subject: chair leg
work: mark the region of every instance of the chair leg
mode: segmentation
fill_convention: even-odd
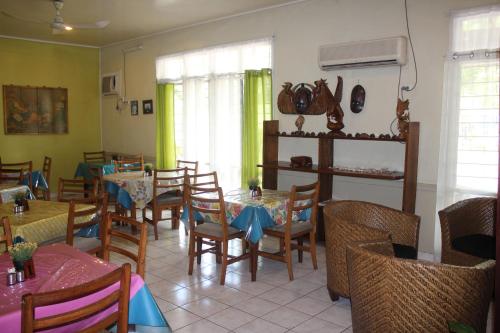
[[[329,288],[328,287],[328,292],[331,300],[334,302],[339,300],[339,295],[337,294]]]
[[[222,244],[223,247],[222,262],[220,281],[220,284],[223,285],[225,284],[225,279],[227,267],[228,255],[228,242],[226,239]]]
[[[192,275],[194,262],[195,250],[195,237],[193,232],[190,233],[189,244],[189,265],[188,274],[191,275]]]
[[[279,252],[280,256],[284,256],[285,243],[284,238],[279,238]]]
[[[185,225],[184,227],[185,232],[185,236],[188,236],[188,229]]]
[[[203,238],[199,237],[197,239],[197,264],[200,265],[201,263],[202,248],[202,244]]]
[[[301,263],[303,262],[303,238],[301,237],[297,239],[298,251],[298,262]]]
[[[158,230],[157,225],[157,223],[155,223],[153,224],[154,232],[155,240],[158,240],[159,238]]]
[[[285,257],[287,264],[288,272],[290,281],[291,281],[295,278],[293,276],[292,263],[291,244],[291,239],[286,239],[285,242]]]
[[[131,209],[131,218],[135,220],[137,220],[137,216],[136,207],[135,203],[133,202],[130,211]],[[135,225],[131,225],[131,230],[134,235],[138,233],[137,228]]]
[[[217,265],[218,264],[221,264],[222,260],[221,247],[221,242],[219,241],[215,241],[216,260]]]
[[[317,262],[316,247],[316,236],[315,234],[311,232],[309,235],[310,237],[310,252],[313,265],[313,267],[316,271],[318,268]]]

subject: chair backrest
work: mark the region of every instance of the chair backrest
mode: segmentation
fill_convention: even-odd
[[[2,226],[3,230],[3,234],[0,234],[0,243],[2,243],[2,242],[6,244],[6,251],[8,246],[12,246],[13,244],[11,229],[9,220],[7,216],[5,216],[0,219],[0,225]]]
[[[144,161],[143,154],[138,154],[140,155],[129,157],[121,157],[113,162],[114,163],[115,171],[118,172],[140,171],[144,171]]]
[[[75,230],[88,227],[99,223],[99,229],[102,235],[103,225],[103,219],[107,212],[108,206],[108,193],[101,193],[98,197],[95,206],[84,210],[76,211],[76,203],[72,200],[69,205],[68,219],[66,239],[66,244],[73,246],[73,243]],[[80,221],[75,224],[75,219],[85,217],[86,217],[85,221]]]
[[[105,158],[105,151],[98,151],[96,152],[83,152],[84,158],[84,162],[87,163],[105,163],[106,159]]]
[[[105,192],[105,188],[103,176],[104,176],[103,170],[101,167],[97,166],[90,166],[89,169],[89,174],[93,176],[92,183],[94,180],[94,178],[97,182],[97,187],[98,185],[97,192],[99,194]]]
[[[177,168],[187,168],[188,174],[191,175],[196,175],[198,172],[198,161],[191,161],[177,160]]]
[[[0,179],[15,180],[19,179],[18,175],[21,171],[21,175],[19,183],[22,183],[23,179],[26,178],[28,179],[28,185],[33,191],[33,184],[32,177],[33,165],[32,161],[25,161],[27,162],[9,163],[0,163]],[[9,174],[13,174],[13,178],[6,178]]]
[[[136,263],[136,273],[140,275],[144,280],[145,276],[145,263],[147,239],[147,223],[141,223],[131,218],[126,217],[113,213],[108,212],[105,217],[104,229],[102,234],[103,240],[103,259],[109,262],[110,252],[114,252],[126,256],[131,259]],[[112,221],[118,222],[122,221],[138,228],[139,232],[139,238],[121,231],[112,228]],[[113,239],[117,239],[123,241],[127,241],[137,245],[137,253],[133,253],[126,248],[122,248],[117,244],[112,242]]]
[[[42,169],[43,175],[48,185],[49,185],[50,181],[51,169],[52,158],[45,156],[44,158],[43,167]]]
[[[311,209],[311,214],[309,220],[313,227],[313,231],[315,231],[316,225],[317,214],[319,193],[319,182],[317,182],[312,184],[299,186],[293,185],[290,193],[289,200],[287,208],[287,224],[286,231],[290,231],[293,220],[294,214],[298,214],[303,211],[307,209]]]
[[[189,217],[190,229],[193,230],[196,225],[196,217],[197,213],[204,216],[204,222],[213,222],[220,223],[223,228],[223,237],[227,238],[228,234],[227,222],[226,218],[225,207],[223,192],[221,187],[212,188],[200,187],[197,185],[188,185],[188,195],[187,199],[189,210]]]
[[[131,271],[130,264],[126,263],[119,268],[99,278],[80,285],[63,289],[47,292],[35,294],[29,293],[22,296],[22,332],[27,333],[56,327],[86,319],[88,317],[100,313],[116,303],[118,306],[117,310],[108,315],[98,322],[94,322],[91,326],[85,328],[85,332],[96,332],[103,331],[114,323],[117,323],[117,332],[124,333],[128,331],[128,312],[130,291]],[[66,312],[42,318],[38,316],[35,320],[35,309],[39,307],[62,303],[73,300],[79,299],[102,290],[111,286],[119,281],[121,286],[107,296],[101,298],[93,303],[77,308],[79,309],[69,308]]]
[[[0,183],[9,183],[22,184],[24,173],[24,169],[11,168],[7,168],[0,165]]]
[[[201,188],[200,191],[203,191],[203,188],[215,188],[219,187],[218,179],[216,170],[212,172],[192,175],[189,175],[189,184],[196,185],[197,188]]]
[[[153,197],[155,198],[162,193],[175,191],[180,195],[184,189],[185,184],[187,175],[187,168],[177,168],[173,169],[155,169],[153,176],[154,176],[153,183]]]
[[[87,182],[83,179],[67,179],[59,178],[57,198],[57,201],[63,202],[67,202],[74,201],[78,203],[93,203],[96,201],[98,188],[97,183],[97,179],[94,178],[93,182],[91,187],[87,187]]]

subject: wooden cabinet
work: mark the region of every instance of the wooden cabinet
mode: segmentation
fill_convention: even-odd
[[[263,187],[267,189],[277,189],[278,170],[286,170],[318,174],[318,179],[320,183],[320,202],[332,198],[333,175],[352,177],[367,178],[389,180],[403,180],[402,210],[409,213],[414,213],[416,196],[418,160],[419,132],[419,122],[410,122],[408,139],[403,139],[386,135],[377,137],[371,136],[333,135],[300,135],[283,133],[279,131],[279,122],[274,120],[264,122],[263,139],[263,164],[259,165],[263,170]],[[334,140],[377,141],[405,143],[404,172],[399,172],[380,170],[353,170],[334,167]],[[311,167],[299,168],[292,168],[289,161],[278,161],[279,137],[293,137],[299,140],[318,140],[318,164]],[[324,239],[322,218],[320,218],[318,229],[318,239]]]

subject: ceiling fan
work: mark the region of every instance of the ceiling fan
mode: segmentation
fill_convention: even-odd
[[[49,24],[52,29],[52,34],[60,34],[66,31],[70,31],[74,29],[102,29],[109,25],[110,22],[107,20],[98,21],[94,23],[88,24],[67,24],[65,23],[61,14],[61,11],[64,5],[64,0],[52,0],[56,13],[54,19],[50,22],[41,20],[19,17],[11,14],[1,10],[2,15],[14,19],[21,21],[33,23],[45,24]]]

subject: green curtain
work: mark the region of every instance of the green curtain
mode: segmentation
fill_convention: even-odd
[[[157,101],[156,124],[156,167],[160,169],[171,168],[175,168],[176,164],[176,160],[174,122],[174,85],[170,83],[165,84],[157,84]]]
[[[264,69],[260,70],[245,70],[244,89],[243,122],[242,127],[242,161],[241,182],[242,188],[246,188],[248,180],[252,178],[258,178],[261,183],[262,179],[262,170],[256,166],[262,162],[262,158],[263,152],[262,148],[263,144],[263,120],[272,120],[272,73],[271,69]]]

